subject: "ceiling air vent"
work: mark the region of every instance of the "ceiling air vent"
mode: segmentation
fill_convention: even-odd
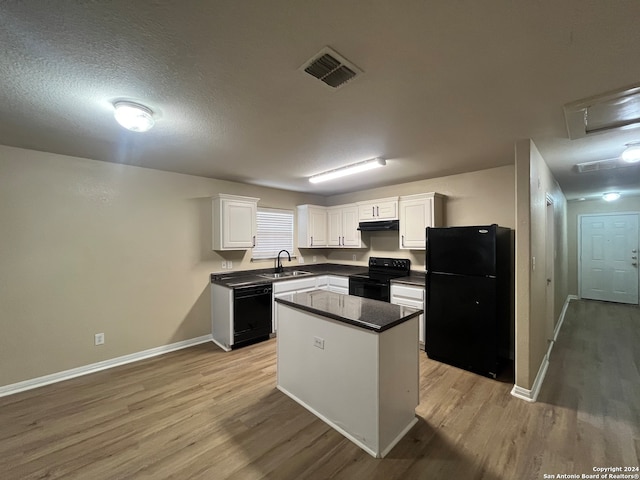
[[[594,134],[640,126],[640,84],[630,87],[596,96],[565,105],[564,110],[569,138],[574,139],[585,137]]]
[[[574,167],[577,173],[583,173],[594,172],[604,170],[614,169],[619,167],[619,163],[617,159],[608,159],[606,160],[595,161],[580,163],[575,165]]]
[[[320,80],[333,89],[340,87],[357,76],[363,73],[359,68],[328,47],[325,47],[316,55],[302,66],[301,70]]]

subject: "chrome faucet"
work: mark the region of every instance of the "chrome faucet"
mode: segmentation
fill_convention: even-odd
[[[283,271],[283,267],[281,263],[280,254],[283,252],[287,253],[288,259],[288,261],[291,261],[291,257],[289,252],[288,251],[283,249],[278,253],[277,260],[277,264],[275,269],[275,273],[282,273]]]

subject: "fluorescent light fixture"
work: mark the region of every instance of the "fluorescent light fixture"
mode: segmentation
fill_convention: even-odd
[[[622,160],[628,163],[635,163],[640,161],[640,142],[630,143],[626,144],[627,148],[623,151],[621,156]]]
[[[349,175],[365,171],[384,166],[386,165],[386,161],[380,157],[345,166],[319,174],[311,176],[308,180],[312,183],[317,183],[338,178]]]
[[[620,198],[620,193],[616,192],[606,192],[608,193],[604,193],[602,197],[604,200],[609,202],[614,201]]]
[[[115,109],[114,116],[120,125],[129,130],[136,132],[144,132],[152,128],[154,124],[153,113],[150,109],[142,105],[126,101],[120,101],[113,104]]]

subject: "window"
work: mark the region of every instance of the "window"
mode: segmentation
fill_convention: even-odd
[[[293,231],[294,215],[293,211],[267,208],[258,208],[257,213],[257,228],[256,245],[253,249],[252,254],[252,260],[275,258],[280,250],[284,249],[292,253],[293,251]]]

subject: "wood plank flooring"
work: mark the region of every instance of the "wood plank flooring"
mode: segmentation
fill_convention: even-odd
[[[0,476],[1,480],[56,479],[276,479],[541,479],[546,474],[591,474],[595,466],[638,466],[640,453],[640,310],[636,307],[589,301],[571,302],[538,403],[531,404],[510,396],[511,381],[494,381],[420,356],[421,403],[417,409],[420,421],[384,460],[374,459],[283,394],[275,389],[275,339],[228,353],[210,343],[0,399]]]

